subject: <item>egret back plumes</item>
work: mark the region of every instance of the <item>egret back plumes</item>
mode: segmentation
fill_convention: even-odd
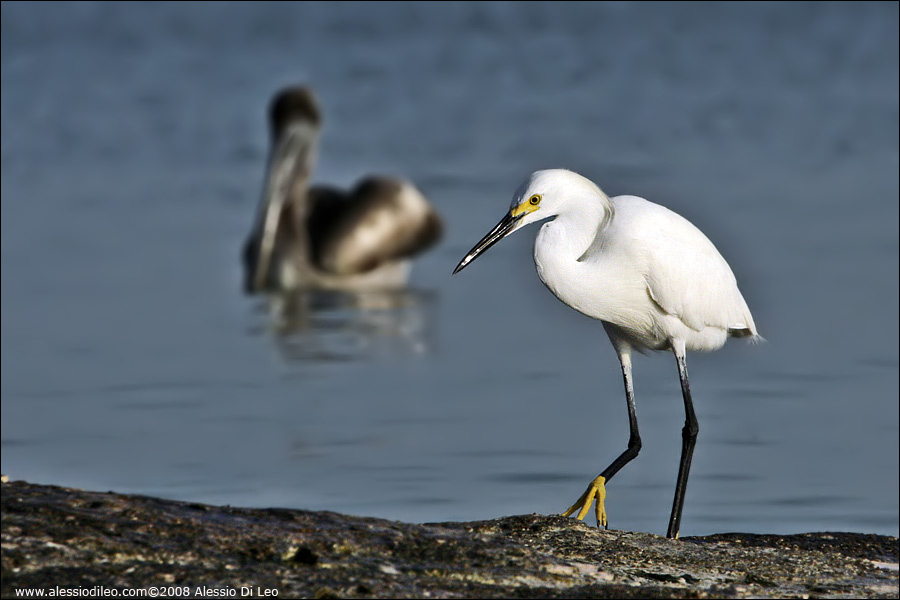
[[[686,411],[681,462],[668,535],[677,538],[690,463],[698,427],[691,400],[685,357],[686,351],[711,351],[721,348],[729,337],[747,337],[754,341],[761,339],[731,268],[712,243],[695,225],[667,208],[635,196],[608,197],[595,183],[569,170],[555,169],[534,172],[515,192],[508,214],[456,265],[456,274],[499,240],[529,224],[553,218],[539,229],[534,246],[534,260],[540,279],[557,298],[579,312],[601,321],[618,355],[623,370],[631,431],[628,449],[591,483],[584,495],[566,514],[581,506],[579,518],[583,518],[596,497],[598,522],[605,524],[605,482],[637,455],[641,445],[634,408],[631,368],[631,351],[670,350],[676,355]]]

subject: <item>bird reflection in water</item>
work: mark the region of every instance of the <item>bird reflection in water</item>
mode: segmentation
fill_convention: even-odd
[[[300,290],[269,294],[262,308],[271,334],[282,357],[290,362],[334,362],[388,358],[400,358],[425,355],[433,350],[435,343],[433,327],[436,321],[437,297],[432,291],[408,288],[350,292],[326,290]]]
[[[292,359],[338,360],[382,350],[385,343],[419,354],[429,349],[431,315],[434,304],[431,294],[407,288],[412,260],[432,247],[441,239],[443,227],[440,217],[417,187],[405,179],[380,175],[366,176],[349,191],[328,185],[310,185],[322,116],[315,95],[308,87],[290,87],[279,91],[272,99],[268,111],[271,145],[263,193],[255,222],[243,245],[244,289],[248,294],[264,294],[280,347]],[[330,349],[335,344],[343,350]]]

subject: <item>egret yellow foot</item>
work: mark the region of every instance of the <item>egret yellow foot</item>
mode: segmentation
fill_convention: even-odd
[[[606,496],[605,485],[605,477],[599,476],[590,483],[587,489],[577,501],[567,510],[563,514],[563,516],[571,516],[580,506],[580,511],[576,518],[582,521],[589,511],[592,503],[596,501],[595,513],[598,527],[607,527],[607,516],[605,508],[605,500]]]

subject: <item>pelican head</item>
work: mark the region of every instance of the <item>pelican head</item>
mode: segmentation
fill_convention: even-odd
[[[296,249],[280,247],[290,240],[302,241],[300,233],[305,215],[303,202],[309,187],[309,179],[315,160],[316,145],[321,121],[320,111],[314,94],[308,87],[297,86],[283,89],[273,97],[268,110],[271,147],[265,179],[265,184],[257,219],[244,248],[245,276],[245,290],[255,292],[264,288],[269,280],[280,277],[270,271],[278,268],[282,261],[274,259],[272,255],[295,253]],[[294,229],[293,235],[277,235],[283,228]]]

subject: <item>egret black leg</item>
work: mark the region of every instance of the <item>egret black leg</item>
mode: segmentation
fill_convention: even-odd
[[[579,510],[577,518],[582,520],[586,515],[592,503],[596,500],[596,507],[597,525],[607,527],[607,521],[605,507],[605,483],[611,478],[626,464],[637,456],[641,447],[641,441],[637,424],[631,370],[630,352],[626,351],[620,351],[620,356],[625,386],[630,428],[630,435],[627,449],[621,454],[596,478],[589,485],[587,489],[582,495],[563,515],[568,516]]]
[[[678,538],[687,483],[694,449],[699,429],[699,425],[693,407],[684,353],[676,353],[676,358],[682,390],[685,409],[685,424],[682,430],[682,450],[674,500],[667,532],[667,538]]]
[[[638,454],[642,445],[637,424],[631,368],[630,360],[623,363],[622,368],[625,387],[630,430],[630,434],[627,449],[614,460],[600,475],[607,481],[608,481],[626,464],[635,458]]]

